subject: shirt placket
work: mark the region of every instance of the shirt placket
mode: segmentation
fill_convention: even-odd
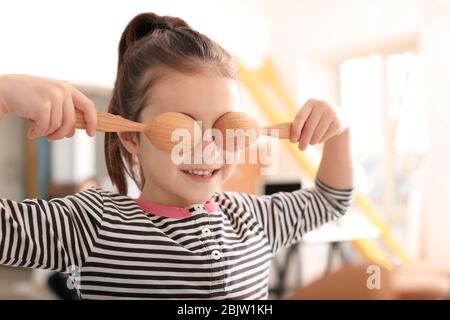
[[[208,255],[205,255],[205,259],[209,259],[212,261],[211,266],[211,275],[210,290],[216,292],[223,292],[225,288],[225,284],[226,274],[225,275],[226,268],[225,259],[222,247],[215,237],[214,237],[209,223],[210,217],[208,216],[205,223],[200,226],[201,230],[201,234],[200,239],[208,253]],[[207,213],[207,209],[201,205],[195,205],[188,210],[193,214],[198,214]]]

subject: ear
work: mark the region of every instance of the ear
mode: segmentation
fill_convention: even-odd
[[[117,133],[119,137],[120,141],[127,151],[131,154],[136,155],[140,153],[140,150],[138,141],[137,136],[133,133],[127,132],[123,132],[121,133]]]

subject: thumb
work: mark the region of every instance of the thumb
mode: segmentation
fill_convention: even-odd
[[[29,128],[27,132],[27,138],[30,139],[34,139],[36,137],[35,128],[33,127],[34,128]]]
[[[38,127],[31,127],[33,128],[29,128],[27,134],[28,139],[34,139],[38,137],[43,135],[45,133],[44,130],[43,130]]]

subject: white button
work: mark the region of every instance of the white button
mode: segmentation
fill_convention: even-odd
[[[211,234],[211,230],[208,228],[206,227],[202,229],[202,233],[206,236],[207,236]]]
[[[212,252],[212,256],[214,260],[218,260],[222,258],[222,253],[218,250],[213,250]]]

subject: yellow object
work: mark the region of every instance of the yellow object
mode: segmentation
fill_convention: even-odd
[[[285,122],[292,119],[298,109],[294,101],[286,92],[280,82],[273,66],[270,60],[266,60],[262,68],[256,71],[249,70],[238,62],[241,80],[269,120],[276,123],[281,122]],[[381,238],[388,249],[403,263],[411,262],[411,260],[396,241],[388,225],[377,213],[370,201],[357,192],[355,202],[368,217],[371,223],[379,229]],[[364,257],[371,262],[382,266],[390,270],[393,268],[393,264],[388,257],[374,241],[366,240],[356,240],[352,243]],[[297,146],[285,140],[286,147],[293,155],[295,159],[306,173],[314,180],[317,171],[316,167],[305,154],[299,151]],[[282,114],[274,108],[269,95],[264,89],[260,79],[265,81],[277,95],[289,112],[288,114]]]

